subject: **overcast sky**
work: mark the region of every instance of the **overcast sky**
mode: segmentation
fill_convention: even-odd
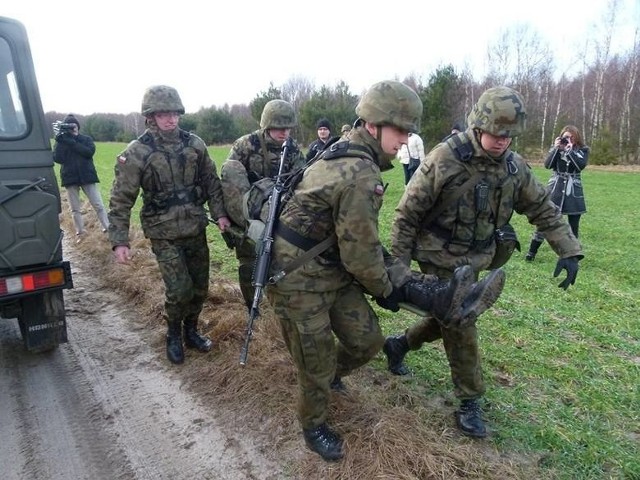
[[[469,66],[478,76],[485,72],[486,49],[510,26],[528,24],[559,56],[560,62],[570,64],[570,55],[582,51],[588,38],[602,39],[601,30],[610,0],[411,0],[319,0],[279,0],[149,1],[145,0],[73,1],[5,0],[0,15],[17,19],[27,27],[45,111],[71,112],[86,115],[97,112],[126,113],[138,110],[145,87],[156,84],[176,86],[189,113],[214,105],[249,103],[259,92],[267,90],[271,81],[277,87],[293,77],[305,77],[318,87],[344,80],[356,95],[377,81],[414,75],[424,80],[439,66],[452,64],[460,70]],[[633,45],[635,31],[640,25],[640,0],[618,0],[619,8],[613,45],[616,51],[629,51]]]

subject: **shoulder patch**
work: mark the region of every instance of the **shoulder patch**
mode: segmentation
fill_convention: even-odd
[[[118,163],[123,164],[125,164],[127,160],[127,158],[123,155],[119,155],[117,158]]]
[[[379,196],[380,196],[384,195],[385,189],[384,185],[378,184],[374,187],[374,193]]]

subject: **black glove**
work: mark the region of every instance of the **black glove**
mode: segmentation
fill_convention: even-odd
[[[385,297],[375,297],[376,303],[381,307],[385,309],[389,310],[393,312],[398,312],[400,309],[399,303],[404,301],[404,296],[401,290],[395,287],[393,289],[389,296]]]
[[[573,256],[571,257],[558,259],[555,270],[553,276],[556,277],[563,271],[561,270],[566,270],[567,276],[558,286],[565,290],[571,285],[575,284],[576,277],[579,269],[578,261],[578,257]]]

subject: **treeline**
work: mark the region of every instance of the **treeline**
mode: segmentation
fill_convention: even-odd
[[[505,34],[499,43],[488,51],[488,60],[492,68],[482,81],[476,81],[469,71],[458,71],[451,65],[441,67],[429,74],[425,81],[413,76],[401,80],[419,93],[425,107],[420,133],[428,150],[447,134],[454,122],[465,123],[467,114],[481,93],[490,86],[507,85],[519,90],[525,98],[527,113],[527,132],[515,140],[514,148],[532,161],[541,158],[565,124],[574,124],[580,129],[586,142],[592,149],[590,161],[595,164],[640,164],[640,93],[638,85],[640,65],[640,42],[636,39],[632,49],[625,54],[610,56],[601,43],[589,66],[584,59],[581,72],[572,77],[555,75],[552,52],[525,31],[514,30]],[[195,113],[188,113],[181,118],[181,128],[194,132],[210,145],[231,143],[240,136],[259,128],[259,120],[264,104],[271,99],[282,98],[292,103],[298,113],[300,123],[293,135],[301,145],[305,146],[316,138],[316,120],[327,117],[333,127],[333,134],[337,134],[344,123],[353,124],[359,95],[352,92],[346,82],[315,88],[313,82],[303,77],[293,77],[281,86],[270,85],[267,90],[259,93],[249,104],[203,108]],[[98,141],[130,141],[144,132],[144,119],[139,113],[121,114],[96,113],[85,117],[79,116],[83,132]],[[67,112],[47,112],[49,122],[62,119]]]

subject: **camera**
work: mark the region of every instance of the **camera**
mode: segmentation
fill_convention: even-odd
[[[77,124],[73,123],[66,123],[59,121],[57,121],[52,124],[53,130],[55,136],[73,131]]]
[[[560,144],[562,145],[566,145],[570,142],[569,141],[568,139],[564,137],[560,137]]]

